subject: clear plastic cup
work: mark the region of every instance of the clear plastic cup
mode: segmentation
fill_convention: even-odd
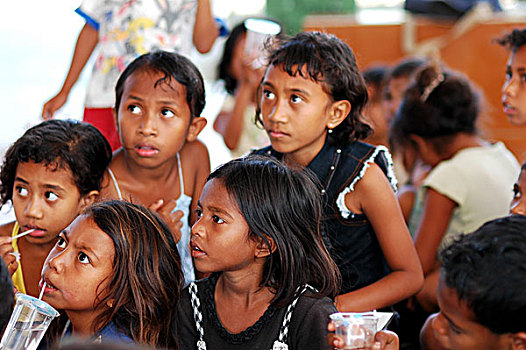
[[[244,51],[247,56],[253,59],[252,64],[254,68],[262,67],[265,63],[265,55],[262,54],[264,50],[264,44],[268,37],[273,37],[281,32],[281,26],[276,22],[266,19],[250,18],[244,21],[245,28],[247,29],[246,34],[245,46]]]
[[[330,317],[335,326],[335,335],[341,338],[345,345],[344,345],[343,349],[371,349],[374,342],[374,337],[377,331],[378,320],[378,316],[373,313],[347,313],[344,312],[331,314]]]
[[[25,294],[16,293],[16,303],[0,343],[0,349],[11,350],[25,349],[29,350],[33,350],[37,348],[52,320],[60,314],[46,302]]]

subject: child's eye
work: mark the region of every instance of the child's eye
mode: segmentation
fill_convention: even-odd
[[[273,100],[275,99],[275,95],[274,93],[269,91],[270,90],[264,90],[263,92],[264,98],[269,100]]]
[[[59,197],[54,193],[52,192],[46,192],[45,194],[45,198],[50,201],[54,201],[58,200]]]
[[[202,217],[202,213],[203,214],[201,209],[199,208],[198,207],[195,211],[196,214],[198,219],[199,219]]]
[[[161,111],[161,115],[162,113],[163,117],[168,118],[173,118],[175,115],[176,114],[172,111],[168,109],[164,109]]]
[[[89,264],[91,262],[89,258],[85,253],[81,252],[78,255],[78,260],[83,264]]]
[[[129,104],[128,109],[132,114],[139,114],[141,111],[140,107],[139,107],[135,105],[130,105]]]
[[[514,184],[513,188],[513,192],[514,198],[519,198],[521,195],[521,190],[518,184]]]
[[[28,190],[26,188],[19,186],[17,186],[16,189],[16,191],[19,195],[24,197],[28,195]]]
[[[522,82],[526,82],[526,74],[521,74],[521,80]]]
[[[218,223],[216,224],[221,224],[225,222],[225,221],[216,215],[213,215],[212,218],[213,222]]]
[[[302,98],[296,95],[292,95],[290,99],[292,103],[298,103],[302,101]]]
[[[58,239],[57,243],[56,241],[56,246],[60,248],[65,249],[67,245],[67,243],[65,239],[63,237],[59,236]]]

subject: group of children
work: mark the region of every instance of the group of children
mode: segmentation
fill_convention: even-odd
[[[268,135],[271,145],[210,171],[207,148],[196,138],[207,122],[200,116],[205,100],[203,78],[192,62],[180,54],[157,51],[138,56],[120,75],[115,88],[115,115],[122,145],[112,156],[109,144],[93,126],[70,121],[48,120],[28,130],[7,152],[0,176],[2,204],[12,202],[17,220],[0,228],[0,254],[12,274],[16,289],[37,297],[42,289],[44,301],[63,312],[50,328],[45,343],[49,348],[69,334],[97,341],[113,341],[176,349],[322,349],[342,343],[327,335],[328,316],[333,312],[387,309],[418,294],[432,273],[438,282],[438,302],[443,311],[432,324],[453,345],[452,335],[438,326],[451,319],[446,308],[459,304],[491,333],[521,333],[526,327],[495,330],[479,319],[479,299],[471,299],[473,285],[464,285],[462,276],[457,279],[455,249],[460,244],[477,244],[482,233],[452,244],[462,232],[444,234],[464,206],[461,196],[452,198],[434,186],[432,171],[426,179],[430,184],[415,248],[395,195],[396,181],[389,149],[360,142],[373,132],[362,115],[367,102],[367,89],[351,48],[332,35],[311,32],[280,40],[272,51],[258,90],[256,118]],[[507,193],[504,180],[501,194],[490,194],[495,202],[501,195],[509,209],[511,187],[520,169],[503,145],[489,146],[475,135],[474,122],[479,111],[471,86],[461,77],[429,67],[423,70],[407,91],[392,125],[412,141],[420,159],[435,169],[464,152],[492,148],[502,163],[491,167],[491,171],[516,171]],[[379,332],[375,346],[391,350],[398,347],[395,334]],[[515,187],[514,209],[524,207],[521,191],[525,172]],[[496,228],[522,238],[507,222],[524,219],[506,218]],[[517,116],[520,106],[507,99],[506,109]],[[454,263],[441,265],[435,258],[439,249],[443,258]],[[480,174],[466,174],[468,183]],[[28,235],[13,239],[17,234],[31,230]],[[492,253],[477,252],[483,260]],[[462,251],[459,258],[476,253]],[[509,75],[517,74],[512,62]],[[514,49],[511,62],[519,57]],[[436,225],[432,234],[426,232]]]

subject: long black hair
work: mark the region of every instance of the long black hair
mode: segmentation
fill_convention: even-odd
[[[294,298],[296,287],[308,284],[318,289],[317,297],[327,296],[335,297],[340,289],[341,279],[338,268],[330,256],[324,244],[320,231],[320,226],[322,214],[321,195],[315,183],[314,176],[310,175],[304,170],[292,170],[277,160],[261,156],[249,156],[231,161],[221,166],[209,175],[208,180],[216,179],[221,181],[231,197],[237,204],[249,227],[249,234],[251,238],[265,242],[271,250],[268,238],[274,241],[276,249],[267,259],[264,268],[261,286],[269,287],[277,293],[271,302],[279,307],[289,304]]]

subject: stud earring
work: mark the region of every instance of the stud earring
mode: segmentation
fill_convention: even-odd
[[[331,134],[332,134],[333,130],[332,129],[328,129],[328,133]]]

